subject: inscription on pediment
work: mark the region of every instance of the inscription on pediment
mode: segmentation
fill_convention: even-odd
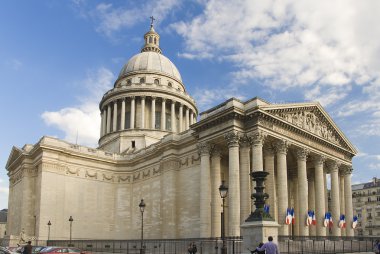
[[[284,112],[278,111],[273,114],[281,118],[290,123],[310,132],[331,142],[338,145],[343,145],[339,137],[333,127],[329,124],[325,118],[319,115],[319,111],[315,110],[304,110],[302,111],[293,111],[289,112],[289,111]]]

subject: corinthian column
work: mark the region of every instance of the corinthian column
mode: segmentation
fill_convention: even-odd
[[[339,165],[337,162],[333,161],[329,163],[329,168],[331,176],[331,212],[334,223],[333,227],[332,228],[332,232],[333,236],[341,236],[340,232],[340,228],[337,227],[337,223],[339,222],[340,212],[339,190],[339,179],[338,173],[339,169]]]
[[[186,111],[185,125],[185,129],[188,130],[189,128],[189,109],[187,106]]]
[[[132,96],[131,99],[131,107],[130,122],[130,129],[134,129],[135,127],[135,96]]]
[[[309,174],[308,179],[308,197],[309,195],[308,202],[308,209],[311,210],[315,211],[315,185],[314,176],[311,174]],[[316,236],[316,227],[312,226],[309,226],[309,235],[312,236]]]
[[[218,146],[214,146],[212,150],[211,159],[211,182],[212,186],[211,191],[211,214],[212,212],[211,219],[211,237],[221,237],[221,224],[222,200],[219,193],[219,187],[222,181],[221,178],[221,152]]]
[[[317,155],[314,159],[315,174],[314,179],[315,177],[315,205],[316,227],[316,235],[319,236],[326,236],[326,230],[323,226],[323,223],[324,215],[326,211],[325,204],[324,175],[324,171],[323,167],[325,159],[325,157],[323,156]]]
[[[303,148],[299,148],[301,149],[297,149],[297,163],[298,185],[298,209],[299,213],[297,222],[299,230],[299,236],[308,236],[309,230],[305,223],[307,214],[308,206],[308,188],[307,177],[306,162],[308,154],[308,150]]]
[[[113,116],[113,130],[114,132],[117,131],[117,100],[114,101]]]
[[[106,127],[107,133],[110,133],[111,127],[111,106],[109,103],[107,106],[107,129]]]
[[[345,214],[345,207],[344,186],[344,177],[343,172],[339,172],[339,191],[340,199],[340,214]],[[341,236],[346,236],[346,232],[345,229],[342,229],[341,232]]]
[[[141,96],[141,129],[144,129],[145,127],[145,96]]]
[[[346,236],[354,236],[354,230],[352,229],[353,215],[352,195],[351,178],[352,169],[353,168],[349,167],[344,171],[344,186],[345,194],[344,192],[345,204],[346,226]]]
[[[262,153],[263,148],[263,144],[264,136],[263,134],[259,132],[260,133],[256,133],[251,136],[252,142],[252,171],[263,171],[263,151]]]
[[[268,201],[267,199],[268,204],[270,207],[270,214],[277,222],[278,220],[277,207],[277,200],[275,187],[276,187],[275,179],[274,166],[274,151],[272,145],[266,145],[264,148],[264,159],[265,171],[269,173],[269,174],[266,179],[265,184],[265,189],[269,196]]]
[[[178,131],[179,133],[183,131],[183,104],[180,104],[179,109],[179,131]]]
[[[151,128],[154,129],[155,129],[155,111],[156,97],[152,97],[151,106]]]
[[[210,146],[206,143],[200,143],[197,145],[200,156],[201,164],[200,190],[200,238],[211,237],[211,229],[210,225],[211,217],[211,209],[210,205],[211,201],[211,189],[210,184],[211,186],[210,175]]]
[[[123,98],[122,101],[121,116],[121,130],[124,130],[125,128],[125,98]]]
[[[250,138],[244,135],[240,140],[240,176],[239,174],[240,182],[240,196],[241,200],[240,205],[241,205],[240,214],[240,222],[242,223],[247,219],[251,212],[251,202],[250,193],[251,195],[250,186]]]
[[[276,184],[277,188],[278,212],[278,222],[280,225],[279,231],[279,235],[288,235],[289,233],[288,225],[285,224],[286,210],[288,207],[288,189],[287,168],[287,164],[286,157],[288,148],[288,144],[284,140],[280,140],[275,143],[275,148],[277,160],[277,175],[278,183]]]
[[[229,183],[228,202],[229,206],[228,213],[228,226],[229,232],[228,236],[240,236],[240,203],[239,168],[239,137],[237,132],[233,131],[226,134],[225,137],[227,141],[229,150]]]
[[[176,123],[175,112],[175,101],[172,100],[171,107],[171,130],[174,134],[176,131],[176,126],[175,121]]]

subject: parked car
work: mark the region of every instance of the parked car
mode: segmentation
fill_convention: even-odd
[[[47,247],[45,246],[32,246],[32,252],[33,254],[37,254],[40,253],[41,250]],[[15,250],[15,253],[23,253],[24,249],[24,246],[22,246],[22,247]]]
[[[11,254],[11,252],[7,249],[3,247],[0,246],[0,254]]]
[[[43,249],[38,253],[43,254],[57,254],[68,253],[79,254],[77,253],[84,254],[91,254],[91,252],[83,251],[77,248],[73,247],[47,247]]]

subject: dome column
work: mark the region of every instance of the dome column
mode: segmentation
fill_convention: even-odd
[[[185,125],[185,129],[188,130],[189,128],[189,110],[190,110],[187,106],[186,111]]]
[[[107,120],[106,129],[106,133],[110,133],[111,125],[111,106],[109,103],[107,106]]]
[[[119,129],[124,130],[125,128],[125,98],[122,99],[121,114],[121,126],[120,124],[121,128]]]
[[[151,128],[154,129],[155,129],[155,111],[156,97],[152,97],[151,106]]]
[[[130,122],[130,129],[134,129],[135,127],[135,96],[132,96],[131,99],[131,107]]]
[[[171,107],[171,128],[172,132],[176,133],[174,132],[176,132],[175,115],[175,102],[176,101],[172,100]]]
[[[180,104],[179,111],[179,132],[182,132],[183,130],[183,106],[184,105]]]
[[[105,131],[105,118],[106,112],[103,108],[101,115],[101,131],[100,136],[103,136]]]
[[[141,99],[141,128],[144,129],[145,127],[145,96],[142,96]]]
[[[191,111],[190,116],[190,125],[194,124],[193,123],[194,117],[193,115],[194,115],[193,111]]]
[[[165,131],[166,129],[166,99],[164,98],[162,98],[162,102],[161,117],[161,130]]]
[[[113,116],[113,129],[112,127],[113,132],[117,131],[117,100],[114,101]]]

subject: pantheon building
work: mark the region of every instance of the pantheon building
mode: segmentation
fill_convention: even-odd
[[[10,182],[7,230],[7,238],[16,240],[24,229],[25,235],[42,240],[47,240],[50,220],[50,239],[68,239],[70,230],[69,219],[72,215],[72,239],[136,239],[140,238],[141,216],[139,202],[143,198],[146,205],[144,213],[144,237],[152,239],[169,238],[221,237],[221,200],[218,188],[224,180],[228,188],[228,195],[225,201],[226,236],[240,236],[240,228],[253,209],[251,197],[253,185],[249,175],[251,171],[265,171],[270,172],[265,183],[271,215],[279,223],[279,235],[320,236],[354,236],[351,226],[353,215],[351,189],[352,158],[358,152],[318,102],[303,103],[274,104],[256,97],[244,102],[233,98],[199,114],[195,100],[188,94],[177,67],[161,53],[159,35],[152,26],[144,36],[144,45],[141,52],[132,57],[122,68],[113,88],[105,93],[99,104],[101,119],[99,146],[95,148],[73,144],[56,138],[44,136],[35,145],[27,144],[21,148],[13,147],[6,165]],[[285,224],[286,209],[294,207],[296,222],[293,226]],[[330,231],[323,227],[324,214],[330,211],[335,224]],[[307,210],[315,210],[317,225],[306,227]],[[347,228],[342,229],[337,227],[340,214],[346,215]],[[327,174],[331,179],[331,206],[327,201]]]

